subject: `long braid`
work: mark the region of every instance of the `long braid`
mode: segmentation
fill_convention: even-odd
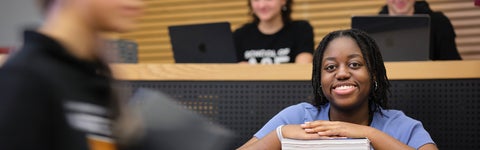
[[[373,38],[369,37],[366,33],[358,30],[354,30],[354,37],[358,44],[362,51],[362,55],[364,55],[369,69],[369,73],[372,78],[371,79],[372,86],[371,87],[370,95],[369,99],[370,99],[369,103],[374,105],[375,107],[371,108],[371,112],[378,111],[380,107],[388,108],[388,96],[390,84],[387,77],[385,68],[381,54],[377,45]],[[378,85],[375,87],[375,83]]]
[[[322,40],[314,53],[313,67],[312,72],[312,83],[314,95],[313,105],[317,107],[319,107],[324,104],[328,103],[328,101],[324,95],[322,91],[321,85],[321,81],[322,63],[323,54],[327,46],[330,41],[336,38],[337,34],[334,33],[336,32],[332,32],[332,33],[325,36]]]

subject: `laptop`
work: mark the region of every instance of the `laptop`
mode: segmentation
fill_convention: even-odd
[[[420,61],[431,60],[432,52],[430,49],[430,17],[427,15],[401,16],[376,15],[376,16],[352,16],[351,28],[359,29],[365,31],[376,41],[382,54],[384,61]]]
[[[185,108],[186,106],[181,105],[174,99],[161,91],[143,88],[139,88],[134,93],[129,105],[141,121],[143,129],[142,136],[131,141],[138,141],[132,145],[132,149],[151,150],[157,150],[161,149],[170,150],[220,150],[231,149],[235,137],[233,131],[210,121],[206,118]]]
[[[217,22],[219,23],[196,24],[190,25],[186,25],[168,26],[169,34],[173,51],[174,57],[176,63],[237,63],[236,52],[234,44],[232,32],[230,27],[230,23],[226,22]]]

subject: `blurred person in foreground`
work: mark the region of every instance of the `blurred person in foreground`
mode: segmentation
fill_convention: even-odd
[[[142,14],[143,0],[41,0],[45,17],[44,23],[37,30],[28,30],[24,32],[24,42],[22,48],[8,60],[0,69],[0,149],[37,149],[60,150],[111,149],[118,149],[113,133],[113,123],[119,115],[119,100],[114,96],[111,84],[112,80],[112,75],[109,68],[102,58],[102,39],[101,34],[105,32],[123,32],[131,30],[135,27],[135,20]]]
[[[462,59],[457,49],[455,41],[456,35],[453,27],[449,19],[441,12],[434,12],[426,1],[406,0],[387,0],[387,5],[383,6],[379,14],[386,14],[394,16],[403,15],[410,16],[416,14],[425,14],[429,15],[431,20],[430,35],[430,50],[433,52],[431,58],[433,60],[460,60]]]

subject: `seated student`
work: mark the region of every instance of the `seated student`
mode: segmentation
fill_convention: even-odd
[[[24,32],[24,42],[22,48],[8,59],[0,69],[0,149],[30,150],[34,149],[53,150],[113,149],[117,147],[113,133],[113,125],[119,113],[119,101],[115,96],[111,86],[112,78],[111,72],[108,66],[102,59],[100,48],[101,35],[105,32],[122,32],[132,30],[135,26],[136,19],[142,14],[143,0],[40,0],[44,7],[45,21],[36,31],[31,30]]]
[[[431,17],[431,27],[430,50],[433,51],[433,60],[460,60],[462,59],[457,49],[455,41],[456,34],[450,21],[443,13],[439,12],[434,12],[430,9],[429,5],[426,1],[404,0],[387,0],[387,5],[383,6],[379,14],[400,15],[426,14],[427,14]]]
[[[292,11],[291,7],[294,0],[248,0],[248,4],[253,17],[253,22],[245,24],[245,25],[234,32],[235,43],[239,62],[247,62],[251,64],[268,64],[291,63],[311,63],[314,44],[313,45],[314,39],[312,26],[306,21],[292,21],[290,16]]]
[[[406,116],[402,111],[387,109],[387,94],[390,86],[383,61],[377,45],[367,34],[356,29],[331,32],[325,36],[318,47],[314,55],[312,81],[315,98],[312,104],[304,102],[285,108],[264,125],[253,138],[238,149],[280,149],[281,145],[276,130],[280,130],[280,134],[285,138],[298,139],[315,139],[329,137],[342,137],[357,138],[368,137],[374,149],[437,149],[429,134],[423,127],[421,122]]]

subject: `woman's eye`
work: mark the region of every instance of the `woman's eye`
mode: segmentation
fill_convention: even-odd
[[[351,68],[358,68],[362,66],[360,63],[350,63],[349,66]]]
[[[336,67],[335,65],[327,65],[324,69],[327,71],[332,71],[337,68]]]

